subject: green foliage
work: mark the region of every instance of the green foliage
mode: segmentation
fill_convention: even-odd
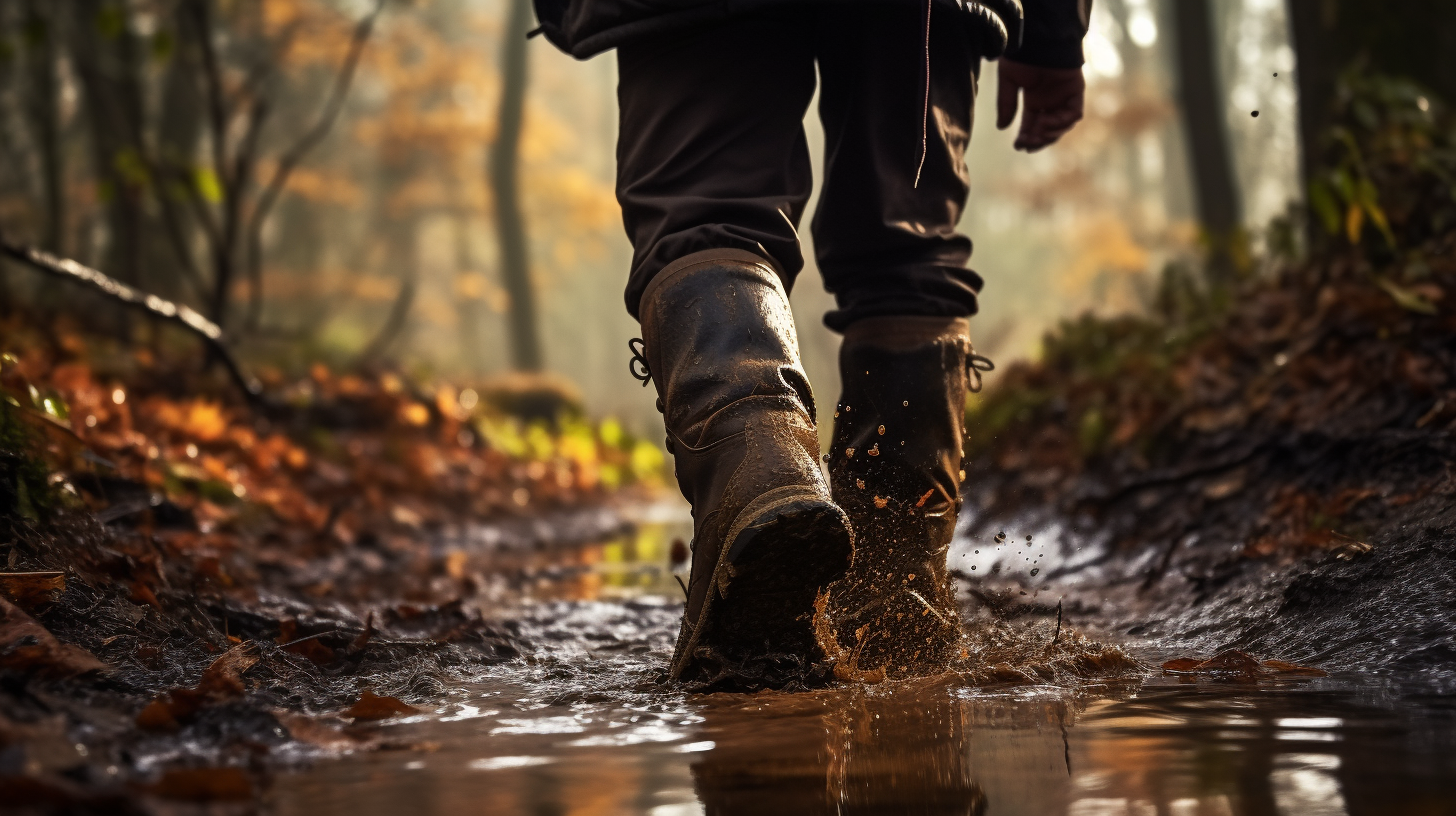
[[[6,394],[0,401],[0,517],[17,516],[36,521],[48,510],[52,502],[47,470],[36,451],[37,437],[33,430],[24,420],[19,402]]]
[[[1323,169],[1309,181],[1308,204],[1315,221],[1335,244],[1358,249],[1367,260],[1383,267],[1417,250],[1425,241],[1456,226],[1456,118],[1441,99],[1413,82],[1372,73],[1358,63],[1342,77],[1337,91],[1335,120],[1324,145]]]

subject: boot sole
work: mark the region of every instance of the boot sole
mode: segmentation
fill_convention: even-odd
[[[774,686],[807,679],[824,656],[814,634],[813,617],[818,595],[847,572],[853,553],[853,534],[845,512],[813,488],[793,487],[769,491],[744,508],[729,530],[714,574],[717,587],[711,593],[673,675],[680,676],[693,664],[700,645],[708,645],[718,665],[713,681],[748,686]]]

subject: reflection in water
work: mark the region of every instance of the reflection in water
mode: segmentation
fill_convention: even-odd
[[[434,720],[389,727],[392,740],[428,741],[432,751],[361,755],[280,780],[275,793],[279,813],[317,816],[385,813],[718,814],[991,814],[1006,816],[1129,814],[1287,816],[1385,813],[1456,814],[1456,719],[1451,708],[1323,683],[1327,688],[1092,687],[1076,690],[1047,687],[976,690],[941,681],[796,694],[714,695],[692,698],[638,696],[633,704],[577,703],[452,722]],[[523,690],[494,692],[502,702]]]
[[[671,648],[681,597],[666,556],[680,526],[650,523],[614,541],[564,552],[493,553],[492,564],[510,564],[528,591],[498,596],[518,606],[517,629],[538,652],[463,684],[434,715],[378,726],[361,726],[409,749],[359,754],[278,779],[271,794],[273,811],[288,816],[371,816],[375,814],[749,814],[989,814],[993,816],[1128,816],[1305,816],[1323,814],[1456,814],[1456,702],[1441,696],[1418,697],[1396,688],[1336,679],[1227,687],[1152,679],[1076,687],[1012,685],[976,688],[956,678],[833,689],[809,693],[687,696],[656,685]]]

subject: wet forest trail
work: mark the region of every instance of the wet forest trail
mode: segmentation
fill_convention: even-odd
[[[524,654],[415,698],[419,713],[349,730],[355,740],[393,747],[304,763],[275,777],[262,794],[267,809],[280,814],[499,813],[686,814],[690,813],[1235,814],[1456,813],[1456,708],[1447,697],[1451,676],[1365,670],[1347,659],[1326,677],[1254,676],[1238,673],[1169,676],[1156,668],[1164,660],[1233,642],[1248,617],[1279,617],[1257,601],[1257,578],[1236,581],[1250,597],[1237,611],[1214,604],[1177,613],[1119,591],[1119,576],[1142,576],[1137,561],[1108,552],[1104,541],[1074,539],[1047,524],[976,536],[967,523],[953,548],[974,652],[992,661],[998,648],[1025,670],[1034,649],[1077,628],[1119,644],[1144,665],[1137,671],[1089,670],[1086,677],[1030,675],[1000,682],[964,673],[914,681],[791,693],[693,695],[659,685],[680,611],[670,543],[691,530],[685,518],[661,508],[637,514],[636,524],[604,541],[521,551],[498,548],[490,558],[502,580],[492,600]],[[1304,658],[1318,649],[1286,640],[1282,646]]]

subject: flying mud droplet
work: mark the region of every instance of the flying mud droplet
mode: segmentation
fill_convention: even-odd
[[[908,401],[902,401],[902,406],[904,407],[908,407],[909,404]]]
[[[856,487],[859,489],[865,489],[865,482],[861,479],[856,479]]]
[[[1030,572],[1031,577],[1032,576],[1036,576],[1039,572],[1039,568],[1033,568]]]
[[[689,550],[687,545],[680,537],[672,541],[670,552],[670,560],[673,567],[681,566],[687,562],[689,555]]]
[[[1251,116],[1255,118],[1259,117],[1259,111],[1256,110],[1251,112]]]
[[[1033,538],[1030,534],[1026,536],[1026,541],[1028,542],[1032,542]]]
[[[846,454],[847,458],[852,458],[855,454],[855,448],[846,448]]]
[[[1005,531],[1001,531],[994,537],[994,541],[998,544],[1004,543],[1007,537]]]
[[[1274,77],[1278,77],[1278,72],[1274,72],[1273,75]]]
[[[874,498],[874,503],[877,509],[882,509],[886,507],[888,502],[888,498],[876,496]]]
[[[974,571],[977,569],[977,565],[973,565],[969,568],[973,571]]]
[[[880,452],[878,448],[878,444],[876,442],[869,450],[868,448],[867,454],[872,457],[879,456]]]
[[[879,425],[877,430],[879,435],[884,435],[886,430],[884,425]]]

